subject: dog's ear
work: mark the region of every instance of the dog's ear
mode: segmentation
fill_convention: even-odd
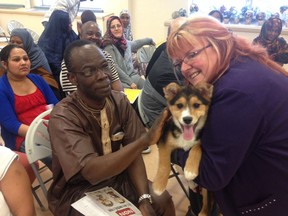
[[[181,88],[177,83],[173,82],[169,84],[165,87],[163,89],[165,96],[166,100],[170,100],[178,93]]]
[[[201,82],[196,85],[195,86],[199,91],[202,96],[206,99],[208,99],[212,98],[213,90],[213,85],[206,82]]]

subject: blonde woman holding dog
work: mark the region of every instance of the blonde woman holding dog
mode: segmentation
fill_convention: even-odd
[[[214,85],[214,93],[206,123],[203,129],[201,139],[203,153],[199,169],[199,175],[195,181],[200,185],[213,192],[216,200],[224,216],[253,215],[269,216],[273,215],[282,216],[287,215],[288,185],[288,102],[287,98],[288,92],[288,78],[285,70],[269,58],[264,48],[252,45],[245,39],[236,35],[214,18],[206,16],[198,16],[190,19],[178,29],[170,34],[167,44],[168,53],[172,60],[176,71],[181,72],[191,85],[195,85],[201,81],[205,81]],[[184,167],[187,153],[177,153]]]

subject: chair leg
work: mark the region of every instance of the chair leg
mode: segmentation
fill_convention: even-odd
[[[179,175],[179,173],[175,171],[173,164],[171,162],[171,169],[173,173],[172,177],[173,175],[177,180],[180,186],[184,192],[186,196],[188,199],[189,201],[189,195],[186,188],[185,187],[182,182],[178,175]]]
[[[41,188],[46,199],[47,199],[47,190],[41,176],[40,175],[38,171],[38,169],[34,163],[31,164],[31,165],[37,179]]]
[[[33,188],[32,186],[32,193],[34,197],[39,205],[41,209],[41,211],[45,211],[48,209],[46,209],[41,201],[38,196],[36,192]]]

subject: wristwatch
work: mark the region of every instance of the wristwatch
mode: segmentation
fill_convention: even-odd
[[[152,203],[152,198],[150,194],[142,194],[139,198],[138,203],[139,203],[145,199],[148,199],[151,205]]]

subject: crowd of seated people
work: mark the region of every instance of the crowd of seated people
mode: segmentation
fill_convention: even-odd
[[[57,82],[54,78],[46,57],[42,50],[34,41],[30,32],[25,29],[21,28],[17,28],[12,30],[10,37],[10,44],[16,44],[23,47],[27,53],[31,63],[31,73],[40,75],[48,84],[53,91],[55,95],[58,99],[62,99],[59,91],[59,87]]]
[[[49,21],[40,37],[38,45],[34,43],[30,33],[25,29],[15,29],[11,35],[11,39],[10,44],[3,48],[1,52],[1,62],[3,74],[0,80],[1,92],[1,104],[5,104],[1,109],[2,114],[0,120],[2,135],[7,147],[15,151],[25,152],[25,136],[32,121],[41,113],[47,109],[47,105],[51,104],[55,105],[58,101],[52,92],[53,86],[57,90],[59,79],[58,75],[59,67],[59,59],[62,60],[65,48],[73,41],[77,39],[75,34],[70,34],[71,28],[68,17],[66,12],[57,10],[52,13]],[[101,32],[97,24],[94,16],[87,12],[83,14],[83,17],[79,34],[80,40],[89,40],[99,47],[103,47]],[[106,51],[102,50],[106,61],[112,73],[110,77],[112,90],[123,91],[122,84],[119,79],[118,72],[116,68],[112,56]],[[155,43],[150,39],[145,39],[141,41],[135,41],[132,45],[134,51],[145,44]],[[75,84],[72,78],[70,81],[78,88],[78,82]],[[135,120],[139,121],[138,116],[135,114]],[[140,191],[146,192],[146,186]],[[51,161],[45,161],[50,162],[49,167],[51,170]],[[130,107],[129,100],[126,104]],[[89,21],[89,19],[95,19],[95,21]],[[37,71],[45,71],[42,74]],[[142,153],[142,147],[138,153]],[[64,70],[65,68],[65,62],[63,61]],[[145,171],[141,171],[145,176]],[[135,111],[131,106],[132,112]],[[126,116],[131,118],[130,114]],[[141,133],[145,131],[141,129]]]
[[[88,21],[84,23],[82,20],[82,23],[81,28],[79,33],[80,37],[80,40],[86,40],[94,42],[98,47],[101,47],[102,41],[101,31],[99,27],[96,22],[92,21]],[[110,54],[107,52],[103,50],[103,54],[104,54],[107,60],[110,69],[112,73],[111,78],[111,86],[113,90],[119,91],[123,91],[123,88],[121,83],[119,79],[118,73],[116,69],[115,64]],[[69,94],[75,91],[76,91],[77,87],[76,85],[71,83],[68,78],[68,71],[64,60],[62,64],[61,78],[63,91],[67,94]]]
[[[158,211],[160,205],[153,208],[146,203],[137,203],[136,197],[145,194],[154,197],[145,175],[140,175],[146,182],[141,182],[135,175],[140,173],[133,169],[138,166],[145,173],[140,157],[143,150],[151,145],[151,141],[146,138],[157,137],[154,133],[161,133],[156,129],[147,135],[130,105],[122,96],[123,88],[142,89],[141,100],[138,104],[142,113],[141,119],[146,127],[154,129],[154,125],[167,103],[164,97],[163,89],[169,82],[180,82],[184,85],[184,78],[181,73],[176,71],[166,49],[166,42],[160,45],[154,53],[146,69],[146,78],[142,77],[133,62],[133,54],[141,47],[145,45],[155,45],[153,39],[149,38],[135,40],[132,33],[130,13],[126,10],[121,11],[119,16],[113,16],[109,17],[106,24],[107,29],[103,38],[94,13],[90,10],[84,11],[81,16],[81,22],[77,23],[78,35],[71,29],[71,19],[66,11],[56,10],[51,15],[49,22],[45,23],[45,28],[40,37],[38,45],[34,43],[31,34],[25,29],[14,29],[11,34],[9,45],[3,48],[0,54],[1,63],[0,94],[0,116],[1,134],[7,147],[14,151],[25,152],[25,136],[31,122],[51,104],[55,105],[61,101],[56,110],[52,112],[53,120],[49,131],[52,138],[53,153],[57,166],[52,169],[51,158],[44,161],[59,179],[55,179],[50,191],[49,200],[50,209],[58,215],[66,211],[70,215],[78,215],[70,206],[72,199],[66,201],[60,209],[60,195],[66,198],[74,195],[75,189],[58,195],[57,186],[65,184],[69,185],[71,181],[79,182],[86,181],[85,185],[77,196],[72,198],[78,199],[90,187],[95,189],[106,184],[109,179],[116,180],[123,177],[120,182],[137,184],[136,188],[117,188],[135,203],[144,212]],[[253,41],[265,47],[273,60],[282,65],[288,63],[287,45],[285,40],[280,37],[282,26],[281,20],[276,18],[270,18],[263,24],[260,35]],[[113,171],[102,170],[100,177],[89,174],[92,168],[99,168],[95,163],[100,161],[108,166],[116,165],[107,161],[115,156],[117,165],[122,158],[120,168]],[[89,144],[83,155],[76,155],[78,145],[75,139],[64,137],[63,134],[74,136],[76,126],[81,133],[83,140]],[[171,33],[185,22],[187,18],[181,17],[173,21],[169,29]],[[67,152],[73,153],[76,158],[75,162],[76,166],[75,170],[71,170],[67,162],[72,157]],[[105,139],[110,140],[112,156],[106,155],[104,148]],[[105,134],[102,118],[113,126]],[[211,11],[210,15],[222,22],[224,17],[218,16],[218,11]],[[62,128],[61,121],[67,118],[67,128],[72,127],[68,132]],[[170,202],[168,192],[160,201]],[[113,140],[118,132],[124,132],[119,140]],[[57,155],[64,149],[69,149],[61,158]],[[92,130],[102,139],[96,138],[90,134]],[[118,149],[118,142],[125,145],[123,149]],[[139,152],[134,146],[138,143],[141,148]],[[146,135],[145,139],[138,139],[142,133]],[[123,159],[133,153],[133,159]],[[57,140],[62,140],[64,144],[58,145]],[[100,58],[93,62],[92,56]],[[73,116],[76,109],[79,115]],[[79,116],[83,113],[85,121]],[[95,147],[91,140],[97,141]],[[183,62],[188,61],[185,55]],[[127,125],[122,118],[126,118]],[[163,215],[170,215],[162,211]],[[105,181],[103,185],[98,182]],[[169,208],[174,209],[170,203]],[[66,94],[61,94],[62,89]],[[66,59],[64,55],[66,49]],[[115,91],[110,92],[110,88]]]

